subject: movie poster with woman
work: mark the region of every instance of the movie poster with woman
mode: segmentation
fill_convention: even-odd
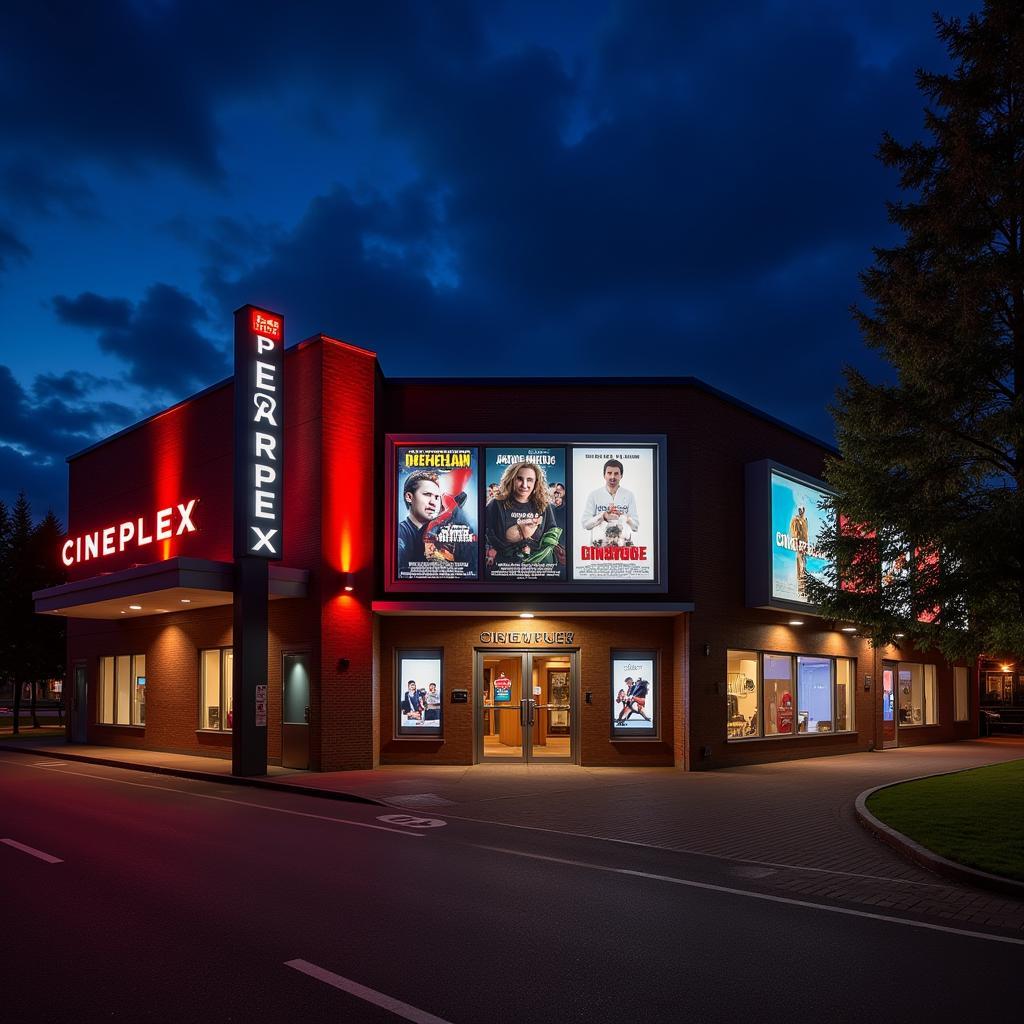
[[[566,500],[565,449],[529,446],[486,448],[484,456],[484,477],[486,489],[484,520],[485,549],[484,578],[509,582],[563,581],[567,579],[566,554]]]
[[[400,580],[474,580],[478,578],[479,542],[477,523],[478,496],[477,449],[468,447],[414,447],[396,446],[397,486],[396,577]]]
[[[651,651],[618,651],[613,653],[611,678],[612,702],[612,732],[614,736],[642,736],[649,739],[658,734],[658,726],[656,676],[656,654]]]

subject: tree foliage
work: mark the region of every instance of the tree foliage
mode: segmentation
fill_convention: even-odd
[[[874,264],[860,276],[870,307],[854,311],[866,343],[892,365],[894,380],[876,384],[849,368],[834,408],[841,457],[830,461],[825,475],[836,490],[837,527],[823,542],[837,569],[827,585],[814,585],[812,595],[831,616],[853,620],[878,643],[904,634],[955,659],[987,652],[1024,657],[1024,171],[1024,7],[1016,0],[987,0],[980,15],[935,21],[954,66],[949,74],[918,72],[917,85],[928,99],[925,140],[904,144],[885,134],[878,154],[885,165],[899,171],[904,200],[889,204],[889,219],[903,232],[900,245],[875,250]]]
[[[50,510],[38,524],[33,524],[30,504],[21,493],[11,511],[0,501],[0,681],[13,690],[14,732],[18,732],[23,686],[30,683],[33,719],[35,726],[35,704],[38,682],[63,677],[65,672],[65,624],[62,618],[35,614],[32,592],[63,583],[66,577],[58,558],[59,542],[64,530],[60,522]]]

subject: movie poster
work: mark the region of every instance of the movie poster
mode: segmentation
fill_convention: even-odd
[[[618,736],[657,736],[657,695],[655,671],[655,660],[653,652],[620,652],[613,654],[611,683],[612,697],[612,732]]]
[[[418,447],[396,446],[397,500],[396,577],[400,580],[473,580],[478,578],[479,550],[477,522],[478,496],[477,449],[469,447]]]
[[[823,492],[808,484],[791,479],[773,471],[771,475],[772,563],[772,598],[808,604],[806,589],[807,579],[812,576],[823,581],[827,563],[819,553],[818,545],[821,532],[828,526],[829,519],[820,507],[826,496]]]
[[[487,448],[484,455],[484,472],[487,491],[484,518],[485,553],[484,578],[491,580],[510,581],[565,581],[567,577],[565,546],[567,506],[565,480],[565,448],[524,446],[517,447]]]
[[[572,514],[574,518],[573,576],[576,581],[641,582],[656,581],[657,534],[655,480],[655,447],[607,445],[597,447],[575,447],[572,452],[573,480]]]
[[[405,652],[399,655],[396,683],[396,702],[398,718],[398,735],[412,735],[423,736],[440,735],[442,726],[442,664],[439,653],[431,651]]]

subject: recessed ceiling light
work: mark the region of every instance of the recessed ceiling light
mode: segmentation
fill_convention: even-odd
[[[142,610],[142,605],[132,604],[128,606],[130,610]]]
[[[533,613],[527,612],[522,612],[519,617],[522,619],[532,619],[535,617]]]
[[[856,633],[856,627],[852,626],[841,627],[841,631],[845,633]]]
[[[180,603],[185,604],[189,604],[191,603],[191,599],[180,599]]]
[[[793,626],[802,626],[805,621],[797,619],[792,619],[788,621],[788,625]]]
[[[896,639],[900,639],[904,638],[905,634],[903,633],[895,633],[894,636]]]

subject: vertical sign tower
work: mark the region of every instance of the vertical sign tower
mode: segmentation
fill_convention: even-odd
[[[233,611],[234,674],[233,679],[232,774],[240,776],[265,775],[267,766],[268,629],[269,561],[281,559],[283,534],[283,470],[284,328],[282,316],[246,304],[234,313],[234,539],[235,581]]]

